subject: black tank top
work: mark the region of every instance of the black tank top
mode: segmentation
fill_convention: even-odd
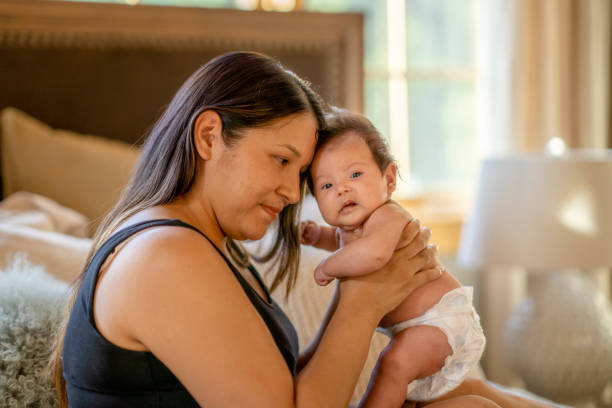
[[[268,290],[256,270],[249,264],[249,269],[264,289],[266,296],[271,302],[265,301],[248,283],[219,249],[198,229],[177,219],[164,219],[141,222],[114,233],[98,250],[87,267],[83,283],[78,293],[68,324],[63,347],[63,370],[70,407],[198,407],[197,403],[184,387],[168,368],[150,352],[133,351],[116,346],[104,338],[95,326],[93,311],[93,299],[99,271],[105,260],[117,245],[141,230],[157,226],[177,226],[191,228],[204,236],[225,260],[239,282],[248,298],[266,323],[293,376],[295,376],[298,353],[298,339],[296,331],[288,318],[277,304],[271,300]]]

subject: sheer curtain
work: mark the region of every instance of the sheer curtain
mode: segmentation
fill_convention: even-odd
[[[552,137],[558,137],[564,140],[569,148],[610,148],[609,126],[610,106],[610,23],[612,17],[610,0],[491,0],[481,2],[479,21],[479,49],[480,99],[479,140],[483,155],[516,151],[541,151]]]
[[[607,121],[609,96],[610,8],[610,0],[548,0],[542,1],[520,0],[517,18],[517,49],[514,70],[515,91],[514,114],[518,147],[524,150],[540,150],[551,137],[561,137],[569,147],[606,148],[607,143]]]
[[[477,137],[480,157],[500,154],[514,150],[514,141],[512,125],[512,106],[513,90],[512,72],[516,41],[515,36],[516,5],[514,0],[480,0],[476,9],[477,72]]]
[[[562,138],[569,148],[612,148],[611,121],[611,38],[610,23],[612,16],[610,0],[480,0],[477,9],[478,144],[481,157],[516,152],[543,151],[548,141],[554,137]],[[488,339],[487,349],[483,363],[488,378],[504,384],[519,385],[515,376],[506,364],[503,346],[503,333],[507,316],[525,292],[525,275],[519,271],[490,270],[483,274],[482,294],[485,304],[482,317]]]

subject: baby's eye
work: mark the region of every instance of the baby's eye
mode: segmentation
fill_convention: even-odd
[[[360,171],[356,171],[352,173],[350,178],[356,178],[360,177],[363,173]]]
[[[326,183],[321,186],[322,191],[323,190],[326,190],[332,187],[332,184],[330,183]]]

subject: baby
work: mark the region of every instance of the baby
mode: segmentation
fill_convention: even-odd
[[[334,252],[319,264],[314,273],[318,285],[326,285],[335,278],[367,274],[381,267],[389,261],[395,249],[408,244],[400,241],[402,231],[411,218],[390,198],[396,184],[396,167],[380,134],[366,118],[335,107],[328,117],[328,128],[322,136],[321,143],[312,163],[308,182],[324,220],[333,227],[319,225],[309,220],[301,224],[301,243]],[[377,329],[391,337],[392,341],[380,361],[375,379],[371,382],[368,395],[362,403],[364,407],[400,407],[405,400],[424,401],[435,399],[458,386],[480,359],[485,343],[478,316],[472,305],[472,287],[463,287],[447,271],[440,278],[417,289],[399,306],[383,318]]]

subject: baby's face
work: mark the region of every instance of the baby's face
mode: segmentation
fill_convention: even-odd
[[[312,163],[311,172],[313,183],[314,194],[323,217],[327,223],[348,230],[352,230],[362,225],[371,213],[389,199],[395,183],[395,166],[390,164],[383,174],[379,169],[365,141],[354,132],[349,132],[335,138],[318,150]]]

